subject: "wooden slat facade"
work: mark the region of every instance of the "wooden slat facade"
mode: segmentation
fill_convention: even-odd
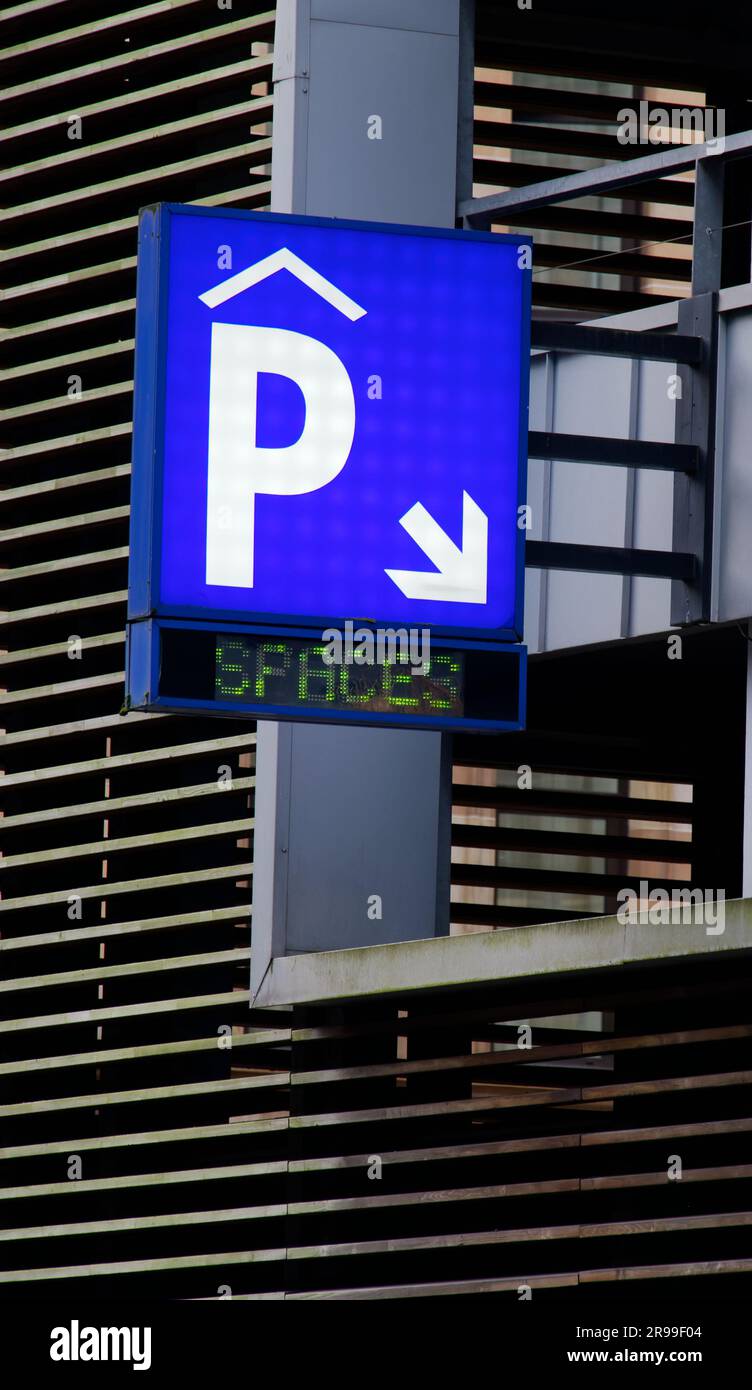
[[[330,1008],[250,1010],[254,731],[248,723],[122,714],[137,210],[155,198],[252,209],[269,206],[273,6],[238,0],[226,11],[200,0],[135,4],[103,19],[99,0],[39,0],[0,9],[2,365],[2,762],[0,843],[0,1297],[35,1297],[64,1288],[105,1297],[364,1299],[533,1291],[535,1299],[647,1289],[654,1298],[717,1281],[746,1289],[752,1276],[751,1027],[746,969],[705,962],[600,976]],[[664,666],[639,700],[614,656],[589,688],[575,657],[531,681],[531,728],[509,740],[466,738],[455,742],[453,929],[499,929],[612,911],[619,886],[702,881],[740,891],[740,846],[734,827],[741,777],[734,741],[743,701],[740,636],[720,635],[711,668],[723,681],[729,724],[712,750],[692,736],[691,710],[678,715]],[[710,683],[707,661],[687,643],[687,666]],[[682,1157],[682,1181],[667,1178],[671,1155]],[[82,141],[68,140],[69,116],[81,118]],[[519,1048],[520,1024],[530,1025],[530,1048]],[[508,99],[482,88],[484,107]],[[505,149],[530,144],[523,128]]]
[[[744,6],[722,6],[712,13],[698,0],[665,0],[658,8],[647,0],[631,0],[627,7],[604,7],[600,0],[536,0],[535,6],[501,5],[495,0],[476,0],[474,194],[478,196],[637,157],[701,136],[684,135],[658,112],[694,111],[694,129],[722,135],[749,128],[749,18]],[[496,229],[521,229],[535,236],[533,303],[543,315],[588,318],[662,303],[689,295],[692,259],[693,174],[650,179],[625,195],[623,191],[494,219]],[[747,281],[750,256],[748,174],[732,172],[726,187],[724,285]],[[639,113],[641,101],[654,123],[648,144],[647,114],[641,117],[643,143],[621,142],[626,109]]]

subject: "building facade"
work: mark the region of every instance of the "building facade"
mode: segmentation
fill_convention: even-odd
[[[545,1300],[740,1296],[751,1287],[750,947],[747,732],[750,593],[744,525],[751,278],[746,160],[730,158],[747,125],[748,39],[728,21],[631,6],[629,16],[603,18],[599,4],[439,6],[459,54],[457,84],[425,122],[426,157],[450,110],[457,132],[456,222],[533,232],[535,243],[530,543],[578,550],[530,552],[527,607],[531,661],[528,726],[520,735],[456,737],[452,750],[451,937],[440,944],[433,985],[416,987],[404,947],[385,949],[375,990],[279,1007],[251,1007],[255,730],[246,723],[122,713],[138,208],[156,201],[269,209],[282,67],[279,21],[406,31],[403,8],[388,1],[262,5],[254,0],[172,0],[103,12],[93,0],[38,0],[0,10],[4,167],[2,278],[2,706],[0,1005],[0,1298],[33,1298],[68,1291],[105,1298],[375,1299],[488,1293]],[[692,337],[679,303],[712,295],[715,491],[701,493],[702,525],[678,545],[670,465],[565,454],[564,435],[707,447],[675,432],[683,364],[699,394],[707,357],[653,359],[546,340],[544,329],[590,322],[635,333]],[[725,112],[724,179],[666,166],[620,184],[613,171],[662,148],[619,143],[620,111],[661,108]],[[655,893],[700,889],[709,915],[663,921]],[[682,584],[705,609],[689,627],[675,616]],[[585,190],[531,195],[531,187],[581,174]],[[628,890],[647,917],[632,934],[619,916]],[[399,130],[378,151],[399,178]],[[582,552],[598,545],[643,561]]]

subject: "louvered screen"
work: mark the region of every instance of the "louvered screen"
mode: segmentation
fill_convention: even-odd
[[[107,1153],[131,1153],[134,1132],[146,1132],[161,1184],[179,1162],[172,1135],[192,1126],[222,1136],[233,1101],[255,1087],[253,1038],[237,1037],[232,1054],[217,1043],[247,1021],[254,734],[248,724],[122,715],[137,214],[139,206],[156,199],[263,208],[270,198],[272,9],[237,1],[230,9],[196,0],[143,4],[104,17],[101,3],[39,1],[5,8],[0,17],[2,99],[2,493],[3,751],[0,931],[1,1145],[13,1168],[27,1151],[67,1182],[69,1154],[78,1152],[89,1187]],[[106,1185],[94,1200],[108,1227],[97,1248],[108,1249],[124,1194]],[[13,1240],[12,1264],[37,1262],[37,1248]],[[143,1258],[152,1238],[148,1219],[132,1251]]]
[[[621,9],[583,0],[563,6],[556,0],[539,0],[529,8],[477,0],[473,196],[530,185],[583,170],[654,154],[691,139],[748,128],[748,76],[736,72],[734,53],[748,50],[744,11],[737,7],[713,13],[690,4],[653,6],[638,0]],[[540,313],[581,319],[654,305],[688,295],[691,275],[693,180],[692,173],[666,178],[656,176],[631,190],[570,200],[557,205],[495,217],[495,229],[519,228],[535,235],[533,303]],[[742,192],[730,194],[728,224],[739,227],[750,212]],[[640,142],[621,141],[627,109],[640,121]],[[749,234],[745,220],[746,237],[739,264],[728,283],[747,279]],[[677,122],[686,118],[686,134]]]
[[[261,208],[269,204],[272,14],[248,0],[225,9],[207,0],[164,0],[103,17],[99,0],[38,0],[0,10],[2,105],[2,534],[3,712],[0,943],[0,1297],[33,1297],[62,1288],[109,1297],[399,1296],[532,1286],[536,1297],[596,1284],[668,1286],[688,1274],[699,1288],[712,1268],[743,1278],[749,1264],[747,1194],[749,1026],[742,971],[684,967],[595,980],[577,979],[326,1009],[249,1011],[248,979],[253,813],[253,733],[247,723],[121,715],[137,208],[156,199]],[[456,930],[514,926],[611,909],[617,883],[639,881],[645,865],[665,881],[698,873],[697,841],[724,840],[731,887],[739,851],[717,806],[718,782],[733,813],[739,772],[719,769],[688,739],[672,746],[670,710],[649,744],[641,728],[626,729],[617,756],[610,750],[616,712],[592,734],[541,696],[529,735],[456,742],[453,916]],[[723,680],[726,701],[744,699],[735,654]],[[687,1182],[666,1182],[667,1154],[683,1154]],[[578,682],[570,669],[552,682],[558,695]],[[727,703],[729,738],[739,710]]]

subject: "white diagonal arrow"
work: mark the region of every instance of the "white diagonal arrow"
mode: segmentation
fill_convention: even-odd
[[[487,587],[488,518],[467,492],[463,492],[462,548],[457,546],[421,503],[415,503],[399,522],[436,567],[437,572],[386,569],[385,571],[407,598],[470,603],[487,603]]]

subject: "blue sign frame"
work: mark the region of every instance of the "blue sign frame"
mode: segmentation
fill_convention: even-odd
[[[219,628],[230,624],[261,625],[270,632],[317,631],[342,624],[348,619],[388,625],[405,625],[406,618],[389,612],[366,615],[348,612],[318,614],[212,608],[163,602],[161,595],[162,500],[165,462],[165,431],[169,271],[173,217],[217,218],[382,233],[389,235],[513,243],[518,248],[532,245],[529,237],[470,231],[426,228],[200,207],[164,203],[141,210],[139,226],[135,379],[128,618],[131,624],[151,619],[191,620]],[[514,619],[511,626],[488,628],[430,624],[432,640],[446,638],[461,642],[520,642],[523,632],[525,531],[518,526],[515,537]],[[519,425],[517,447],[517,510],[526,504],[531,271],[521,268]]]
[[[223,632],[267,638],[274,635],[267,626],[258,625],[154,619],[129,625],[126,654],[126,679],[131,707],[164,713],[204,713],[235,718],[260,717],[286,721],[385,726],[443,731],[511,732],[524,728],[527,684],[527,648],[521,644],[477,642],[452,642],[447,639],[432,640],[431,652],[452,651],[509,653],[517,659],[516,716],[504,719],[436,714],[413,715],[400,710],[383,713],[360,709],[346,710],[340,707],[275,705],[252,700],[204,699],[162,694],[160,688],[160,660],[161,634],[166,629],[181,629],[186,632]],[[312,638],[310,628],[285,630],[286,638]]]

